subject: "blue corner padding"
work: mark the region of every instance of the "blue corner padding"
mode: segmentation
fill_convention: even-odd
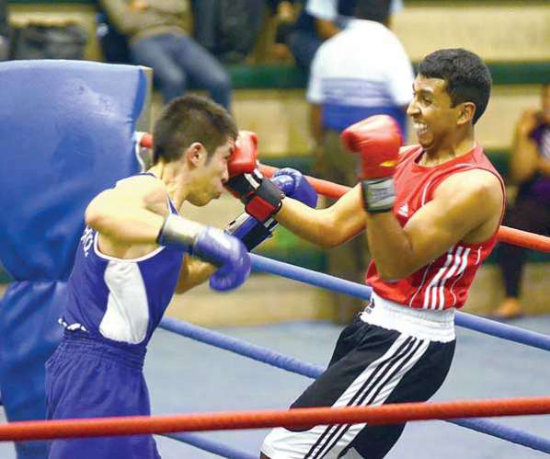
[[[146,91],[145,75],[139,67],[76,61],[13,61],[0,64],[0,190],[0,240],[11,242],[0,246],[0,260],[15,280],[40,279],[67,279],[78,240],[74,237],[82,228],[82,215],[86,204],[99,190],[113,185],[115,181],[136,171],[139,166],[132,150],[135,124],[144,104]]]
[[[79,61],[17,61],[0,63],[0,209],[0,261],[14,280],[0,303],[0,382],[3,401],[9,420],[43,419],[45,415],[44,364],[61,338],[61,328],[57,323],[65,298],[65,282],[71,270],[74,254],[83,226],[84,209],[92,197],[103,189],[112,186],[119,179],[138,172],[139,164],[135,156],[133,138],[136,122],[145,104],[147,83],[145,73],[139,67]],[[47,458],[46,442],[25,442],[16,444],[18,459]]]
[[[16,421],[45,418],[44,363],[54,351],[62,336],[62,328],[56,323],[63,306],[62,300],[66,286],[66,282],[44,282],[24,281],[11,284],[1,302],[0,327],[1,344],[0,349],[2,401],[9,421]],[[19,459],[31,459],[46,458],[46,442],[34,441],[32,442],[17,442],[16,448]]]

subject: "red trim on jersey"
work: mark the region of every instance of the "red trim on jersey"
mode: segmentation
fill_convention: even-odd
[[[440,310],[455,307],[460,308],[465,304],[470,286],[477,270],[490,253],[496,242],[496,231],[488,240],[480,243],[467,243],[459,242],[429,264],[403,279],[395,281],[384,281],[379,278],[375,263],[371,261],[366,276],[366,281],[378,295],[391,301],[414,308]],[[477,146],[466,154],[434,167],[427,167],[417,164],[423,151],[421,146],[416,145],[402,153],[394,177],[396,196],[393,212],[403,228],[415,212],[432,199],[437,186],[452,174],[474,169],[481,169],[493,173],[499,180],[504,193],[504,184],[502,178],[484,154],[481,147]]]

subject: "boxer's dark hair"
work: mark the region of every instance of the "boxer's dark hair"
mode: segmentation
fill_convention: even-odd
[[[225,143],[229,138],[236,139],[238,134],[238,130],[235,122],[227,110],[220,105],[206,98],[193,95],[188,95],[174,99],[163,109],[155,124],[153,132],[153,165],[161,159],[168,162],[181,158],[185,151],[195,142],[201,142],[211,156],[217,148]]]
[[[453,107],[460,103],[469,102],[474,103],[476,108],[473,118],[474,125],[485,111],[489,100],[492,82],[491,74],[487,66],[479,56],[470,51],[461,48],[439,49],[425,57],[418,65],[418,74],[424,77],[442,79],[446,81],[446,91],[450,96]]]

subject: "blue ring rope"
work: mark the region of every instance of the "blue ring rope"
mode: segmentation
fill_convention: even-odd
[[[163,434],[164,436],[191,445],[195,447],[212,453],[225,458],[234,459],[257,459],[257,456],[244,453],[222,444],[199,436],[195,434],[183,433],[171,433],[169,434]]]
[[[540,451],[550,454],[550,440],[497,423],[496,422],[483,419],[456,419],[448,421],[453,424],[503,439]]]
[[[218,348],[227,350],[272,366],[315,379],[324,371],[322,367],[307,363],[302,362],[292,357],[281,354],[264,347],[256,345],[195,325],[191,324],[168,317],[164,317],[159,326],[164,329],[175,333]]]
[[[274,260],[250,253],[253,271],[267,272],[301,282],[360,298],[366,301],[370,300],[372,289],[368,286],[341,279],[326,274],[313,271],[286,263]],[[549,351],[550,347],[550,336],[499,323],[491,320],[474,316],[457,310],[455,319],[456,325],[490,335]]]
[[[261,362],[295,373],[315,379],[324,371],[323,367],[306,363],[263,347],[251,344],[241,340],[201,327],[180,321],[176,319],[164,317],[159,326],[164,329],[218,348],[228,350]],[[537,450],[550,453],[550,440],[537,436],[493,422],[481,419],[446,420],[446,421],[480,432],[492,435],[499,438]]]
[[[456,419],[447,421],[456,425],[500,438],[506,440],[513,438],[515,443],[530,447],[534,445],[533,449],[535,449],[546,452],[550,452],[550,441],[541,438],[527,433],[521,432],[521,436],[518,437],[518,430],[486,420],[480,419],[475,420],[469,419]],[[165,436],[220,456],[229,459],[256,459],[256,456],[247,454],[217,442],[203,438],[195,434],[181,433],[163,434]],[[528,439],[529,444],[524,443],[524,439]]]

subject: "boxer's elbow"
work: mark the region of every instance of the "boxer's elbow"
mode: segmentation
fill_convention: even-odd
[[[321,228],[318,234],[316,242],[321,248],[326,249],[331,249],[339,246],[345,243],[346,239],[341,235],[334,231],[330,231],[330,228],[325,229]]]
[[[86,225],[91,227],[95,229],[99,229],[103,224],[105,220],[105,215],[101,212],[99,212],[97,208],[93,205],[89,205],[85,212],[85,221]]]
[[[114,215],[107,201],[103,198],[102,193],[92,200],[85,210],[85,221],[86,225],[91,227],[98,231],[102,232],[112,224],[113,217]]]
[[[366,237],[360,234],[364,228],[357,228],[338,223],[333,222],[329,220],[324,224],[320,225],[318,231],[317,242],[322,248],[329,249],[334,248],[346,243],[356,237]]]

